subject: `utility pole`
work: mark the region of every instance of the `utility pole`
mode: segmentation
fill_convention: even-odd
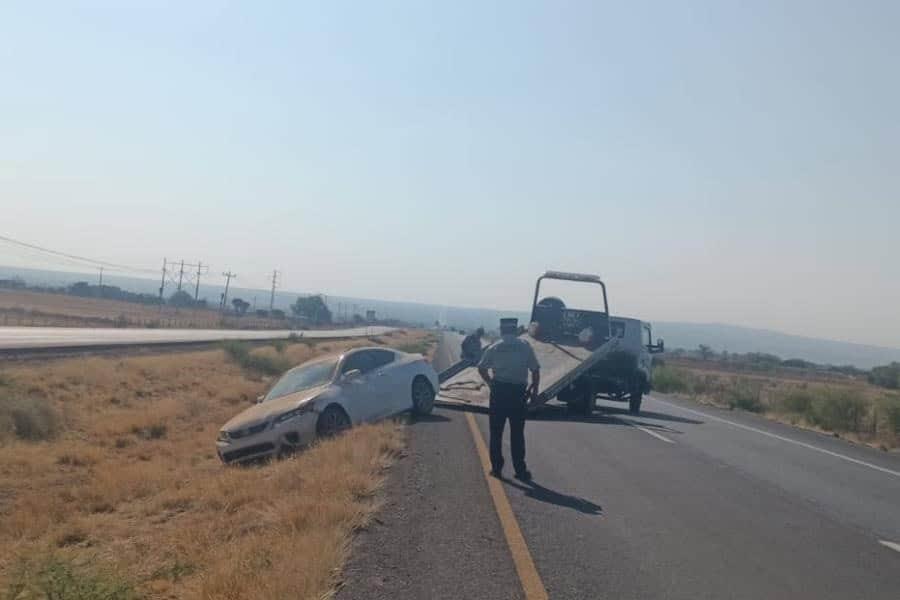
[[[201,261],[198,261],[197,268],[195,290],[195,295],[194,299],[196,303],[199,298],[199,289],[201,273],[202,263]]]
[[[164,302],[164,292],[166,279],[167,269],[167,260],[165,257],[164,260],[162,270],[162,274],[161,285],[159,289],[160,310],[161,310]]]
[[[272,283],[270,299],[269,309],[270,315],[274,307],[274,298],[275,290],[277,285],[278,269],[272,271],[273,273],[271,279]]]
[[[225,311],[226,306],[230,280],[237,277],[237,275],[229,271],[222,274],[226,279],[226,283],[225,290],[222,297],[222,302],[221,309]]]
[[[182,258],[181,262],[179,274],[179,278],[177,287],[177,291],[181,292],[182,288],[182,285],[184,273],[184,261]]]

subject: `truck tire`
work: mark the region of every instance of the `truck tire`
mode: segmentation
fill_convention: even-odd
[[[643,392],[635,392],[630,395],[629,400],[629,412],[632,414],[639,414],[641,408],[642,398]]]

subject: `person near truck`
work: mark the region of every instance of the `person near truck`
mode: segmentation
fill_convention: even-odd
[[[476,365],[480,361],[482,354],[482,346],[481,339],[484,334],[484,329],[479,327],[472,333],[466,336],[463,341],[461,347],[461,354],[463,359],[468,361]]]
[[[479,374],[490,388],[489,416],[491,475],[501,479],[504,460],[502,452],[502,439],[506,421],[510,422],[510,442],[512,459],[516,478],[523,481],[530,481],[532,477],[526,466],[524,432],[528,398],[537,396],[539,388],[540,370],[533,348],[524,340],[517,336],[518,319],[514,318],[505,318],[500,320],[501,339],[485,350],[478,365]],[[530,388],[528,384],[529,371],[531,375]]]

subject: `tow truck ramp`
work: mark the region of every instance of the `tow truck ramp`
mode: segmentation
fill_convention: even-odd
[[[557,343],[550,341],[540,341],[525,332],[521,337],[533,347],[541,371],[539,395],[529,403],[529,410],[535,410],[555,397],[559,393],[618,347],[620,338],[613,337],[592,351],[582,346]],[[489,408],[489,390],[477,372],[477,368],[467,361],[460,361],[438,375],[442,385],[435,402],[443,405],[460,407]]]

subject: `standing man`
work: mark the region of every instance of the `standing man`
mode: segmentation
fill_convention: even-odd
[[[510,438],[512,459],[516,478],[523,481],[530,481],[532,477],[526,466],[524,432],[526,409],[528,398],[537,396],[540,378],[539,365],[532,347],[524,340],[517,337],[517,318],[505,318],[500,320],[501,339],[486,349],[478,365],[479,374],[490,388],[490,457],[492,466],[491,475],[501,479],[504,460],[502,453],[502,438],[506,420],[510,421]],[[531,384],[528,388],[528,374],[529,370],[531,374]]]
[[[461,345],[461,354],[463,359],[469,361],[473,364],[477,364],[480,360],[482,355],[482,346],[481,339],[484,334],[484,329],[480,327],[465,337]]]

